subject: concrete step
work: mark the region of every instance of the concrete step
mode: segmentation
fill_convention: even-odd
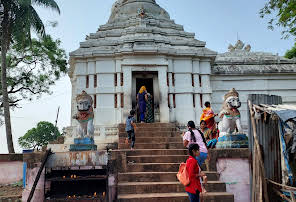
[[[147,128],[147,127],[151,128],[168,127],[176,127],[176,125],[171,123],[136,123],[136,126],[140,128]],[[126,124],[119,124],[119,128],[125,128],[126,126]]]
[[[182,193],[154,193],[146,194],[148,193],[142,194],[126,194],[118,195],[118,202],[140,202],[138,201],[145,202],[188,202],[188,195],[184,192]]]
[[[129,173],[119,173],[118,178],[119,182],[164,182],[177,181],[177,180],[176,176],[177,172],[131,172]],[[217,181],[219,178],[219,173],[207,171],[205,172],[207,176],[209,181]]]
[[[128,157],[129,156],[133,156],[150,155],[188,155],[188,153],[187,149],[137,149],[133,150],[127,149],[122,149],[119,151],[125,151]]]
[[[129,161],[133,161],[135,163],[177,163],[186,162],[188,155],[144,155],[142,156],[127,156],[127,160]]]
[[[226,192],[226,184],[224,182],[218,181],[208,181],[208,183],[206,184],[204,184],[204,186],[208,193],[209,192]]]
[[[171,192],[175,193],[184,192],[185,188],[181,183],[176,181],[174,182],[124,182],[118,183],[118,194],[132,194],[151,193],[167,193]]]
[[[137,143],[136,141],[135,145],[135,149],[184,149],[183,143],[179,142],[162,143],[157,143],[153,144],[149,143]],[[130,145],[121,143],[120,145],[119,143],[119,149],[127,149],[131,146]]]
[[[165,132],[164,131],[158,132],[151,131],[145,132],[138,130],[135,133],[136,137],[150,137],[148,138],[161,137],[167,138],[172,137],[181,138],[182,140],[182,136],[181,133],[177,131],[173,131]],[[127,132],[123,131],[125,132],[119,132],[119,137],[121,137],[126,138],[127,136]]]
[[[234,195],[230,193],[224,192],[209,192],[205,193],[202,193],[201,196],[203,202],[234,202]]]
[[[184,193],[164,193],[136,194],[126,194],[118,195],[118,201],[121,202],[140,202],[138,201],[145,202],[188,202],[189,200],[187,193],[183,192]],[[210,192],[212,193],[208,193],[202,194],[202,201],[205,202],[234,202],[234,196],[235,195],[224,192]]]
[[[177,142],[182,143],[183,141],[181,137],[170,138],[164,137],[140,137],[136,136],[136,143],[149,143],[153,144],[158,143],[164,143]],[[119,139],[119,143],[125,143],[125,141],[127,137],[127,136],[123,137],[120,137]]]
[[[178,172],[180,163],[128,163],[128,170],[134,172]],[[201,166],[202,170],[206,170],[206,165],[204,164]]]
[[[166,193],[171,192],[176,193],[185,191],[185,187],[178,181],[172,181],[170,182],[122,182],[118,183],[118,190],[119,194],[132,194],[151,193]],[[225,183],[224,183],[217,181],[208,181],[208,183],[204,185],[207,192],[226,192],[226,188]]]
[[[169,132],[178,132],[176,128],[137,128],[136,131],[138,133],[152,132],[156,133]],[[120,128],[119,130],[120,134],[122,132],[126,132],[125,129],[126,128]]]

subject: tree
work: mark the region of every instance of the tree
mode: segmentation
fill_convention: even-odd
[[[283,38],[287,39],[290,36],[296,37],[296,1],[294,0],[269,0],[265,5],[260,11],[260,17],[265,18],[263,17],[271,16],[271,17],[268,23],[269,24],[268,28],[272,30],[274,29],[274,26],[278,26],[283,28],[282,34]],[[290,59],[296,57],[296,45],[295,43],[294,47],[286,52],[285,57]]]
[[[290,59],[295,58],[296,58],[296,44],[294,44],[294,46],[289,50],[285,53],[285,57]]]
[[[60,40],[54,40],[48,35],[38,40],[33,38],[31,42],[27,41],[26,45],[16,43],[11,45],[11,48],[7,55],[7,81],[10,108],[19,107],[19,102],[24,99],[31,100],[33,95],[41,96],[44,93],[50,93],[49,86],[54,85],[56,80],[58,79],[67,72],[67,67],[66,54],[64,50],[60,48]],[[1,112],[3,108],[2,98],[2,94],[0,91],[0,122],[1,120]],[[0,85],[2,85],[1,78],[0,80]]]
[[[27,149],[40,149],[44,146],[45,146],[50,142],[55,140],[61,135],[57,127],[56,128],[53,124],[49,122],[44,121],[38,123],[36,128],[33,128],[27,131],[25,135],[19,138],[18,141],[21,147]]]
[[[7,141],[8,149],[9,153],[14,153],[14,149],[13,144],[11,127],[10,112],[9,100],[7,88],[7,59],[6,61],[7,53],[10,48],[11,42],[16,41],[20,43],[31,39],[31,30],[33,30],[38,34],[45,37],[45,29],[42,21],[33,6],[42,6],[47,8],[51,8],[59,12],[60,12],[59,8],[57,4],[54,0],[2,0],[0,3],[1,25],[0,29],[1,35],[0,39],[1,45],[1,70],[2,92],[2,98],[4,113],[6,132]]]
[[[284,31],[282,31],[283,37],[286,38],[290,36],[288,35],[296,36],[296,1],[294,0],[269,0],[265,5],[260,11],[260,16],[263,18],[267,16],[272,16],[269,21],[269,27],[270,29],[274,29],[274,25],[284,28]]]

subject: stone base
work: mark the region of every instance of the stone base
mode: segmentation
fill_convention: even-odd
[[[74,144],[81,144],[94,145],[94,139],[92,138],[86,137],[88,138],[75,138],[74,140]]]
[[[97,145],[94,144],[94,139],[92,138],[86,137],[88,138],[75,138],[74,140],[74,144],[71,144],[70,147],[70,151],[96,151],[97,149]]]
[[[91,144],[73,144],[71,145],[70,146],[70,151],[96,151],[97,149],[97,145]]]
[[[221,148],[248,148],[248,138],[246,134],[237,134],[235,135],[229,134],[218,138],[218,143],[216,144],[216,148],[220,149]]]

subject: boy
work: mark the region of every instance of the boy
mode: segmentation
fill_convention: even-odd
[[[136,126],[135,122],[136,122],[134,117],[135,113],[135,110],[131,110],[130,113],[131,114],[127,117],[126,124],[126,129],[125,129],[128,135],[128,138],[126,138],[125,142],[127,145],[130,139],[131,141],[131,150],[135,149],[134,148],[135,142],[135,134]]]

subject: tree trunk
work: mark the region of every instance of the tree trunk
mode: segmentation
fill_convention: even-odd
[[[3,18],[2,27],[3,28],[2,32],[1,57],[1,70],[2,90],[4,114],[5,122],[6,134],[8,150],[9,153],[15,153],[13,143],[11,125],[10,112],[9,105],[9,101],[7,89],[7,67],[6,56],[9,42],[8,29],[8,12],[4,10],[4,14]]]

